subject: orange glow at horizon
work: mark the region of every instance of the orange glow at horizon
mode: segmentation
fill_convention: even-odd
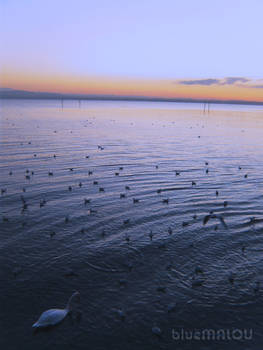
[[[241,86],[237,84],[229,85],[219,85],[217,84],[208,86],[200,85],[181,85],[177,80],[159,79],[149,79],[145,80],[139,79],[125,79],[94,77],[88,77],[66,76],[54,74],[29,74],[17,72],[8,72],[6,71],[1,73],[1,87],[38,92],[49,92],[75,94],[115,95],[124,96],[142,96],[149,97],[172,98],[206,99],[229,100],[237,100],[263,102],[263,89],[258,89],[247,86]]]

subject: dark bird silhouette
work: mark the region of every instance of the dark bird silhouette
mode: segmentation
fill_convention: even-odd
[[[98,181],[93,181],[94,186],[95,185],[98,185]]]
[[[50,176],[53,176],[53,172],[48,172],[49,177]]]
[[[137,199],[133,198],[133,202],[134,204],[139,202],[139,199]]]
[[[105,192],[105,191],[103,187],[100,187],[99,190],[99,192]]]
[[[165,204],[169,204],[169,199],[163,199],[162,202],[163,203]]]
[[[127,190],[130,190],[130,187],[129,186],[125,186],[126,191]]]
[[[125,198],[127,196],[125,194],[121,193],[120,196],[120,198]]]
[[[227,207],[228,203],[227,201],[224,201],[223,205],[225,206],[223,207]]]
[[[195,268],[195,274],[203,274],[204,272],[202,268],[198,266]]]
[[[68,189],[70,191],[72,191],[72,186],[69,186]]]
[[[194,181],[192,181],[192,186],[195,186],[196,184],[196,182]]]
[[[259,292],[260,288],[260,282],[258,281],[256,281],[256,284],[254,288],[254,292],[257,293]]]
[[[244,178],[247,178],[249,176],[246,174],[245,173]]]
[[[217,192],[216,190],[216,196],[220,195],[219,194],[218,190]]]
[[[220,221],[224,227],[224,228],[228,228],[228,227],[223,218],[221,215],[213,214],[208,214],[210,215],[206,215],[203,220],[203,225],[205,225],[211,218],[215,218],[219,220],[220,220]]]
[[[92,171],[88,171],[88,174],[89,176],[93,174],[93,172]]]
[[[42,200],[40,200],[40,208],[44,206],[46,204],[46,200],[44,199]]]
[[[84,202],[84,203],[86,206],[89,202],[90,204],[90,199],[86,199],[85,197]]]
[[[233,273],[232,273],[228,276],[228,280],[232,285],[234,282],[235,277]]]
[[[166,287],[162,286],[159,286],[155,289],[159,292],[166,293]]]

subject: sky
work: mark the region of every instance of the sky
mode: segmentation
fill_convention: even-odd
[[[0,0],[0,33],[1,45],[0,68],[0,86],[25,90],[76,93],[85,93],[198,98],[237,99],[263,101],[263,46],[262,42],[263,24],[263,0],[257,0],[132,0]]]

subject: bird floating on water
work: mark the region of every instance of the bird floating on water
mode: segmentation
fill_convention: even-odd
[[[67,315],[71,310],[71,303],[74,297],[76,297],[80,295],[80,293],[78,292],[74,292],[71,297],[70,297],[66,306],[64,309],[50,309],[48,310],[43,312],[40,316],[37,322],[36,322],[31,326],[34,328],[40,328],[53,326],[61,322]]]

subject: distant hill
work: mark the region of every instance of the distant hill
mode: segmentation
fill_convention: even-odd
[[[74,99],[81,100],[79,99],[92,100],[109,100],[132,101],[145,101],[168,102],[176,102],[195,103],[193,102],[202,103],[229,104],[235,104],[258,105],[263,105],[263,101],[261,102],[253,101],[231,100],[211,100],[198,99],[182,98],[178,99],[174,98],[170,98],[139,96],[130,96],[108,95],[96,95],[74,94],[67,94],[47,92],[36,92],[20,90],[17,90],[9,88],[0,88],[0,99]]]

